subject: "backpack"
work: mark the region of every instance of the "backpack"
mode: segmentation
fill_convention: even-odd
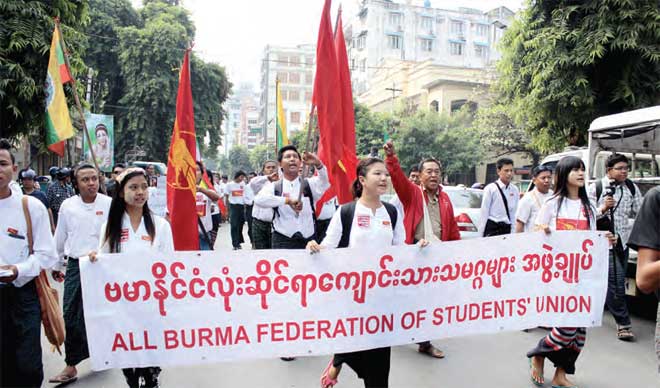
[[[342,206],[340,210],[340,216],[342,227],[342,235],[337,248],[346,248],[349,244],[351,228],[355,212],[356,200]],[[392,230],[394,231],[397,221],[398,213],[395,206],[386,202],[382,202],[388,213],[391,223]]]
[[[307,179],[302,179],[301,185],[301,189],[304,197],[309,198],[311,207],[314,224],[316,224],[316,215],[314,203],[314,199],[312,193],[311,188]],[[278,197],[282,196],[283,186],[283,182],[281,179],[274,183],[274,196]],[[279,217],[278,207],[274,207],[273,221],[276,215]]]

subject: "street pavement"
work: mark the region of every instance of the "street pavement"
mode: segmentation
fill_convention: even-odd
[[[497,334],[454,338],[434,342],[447,356],[443,359],[434,359],[418,353],[414,344],[392,348],[390,388],[513,388],[534,387],[529,378],[529,368],[525,355],[547,331],[539,328],[528,332],[516,331]],[[654,347],[655,322],[633,316],[633,329],[638,338],[636,343],[627,343],[617,340],[615,333],[616,325],[610,314],[606,311],[602,327],[589,329],[585,347],[577,363],[577,371],[572,380],[581,388],[660,388],[660,378]],[[299,358],[290,362],[272,359],[182,367],[169,367],[163,370],[160,380],[162,387],[201,388],[210,387],[299,388],[318,387],[320,374],[327,364],[330,356]],[[70,387],[126,387],[120,369],[93,373],[87,360],[79,365],[79,379]],[[50,346],[44,338],[42,344],[44,351],[44,387],[55,386],[47,383],[48,378],[57,374],[64,366],[64,357],[50,351]],[[364,386],[350,368],[344,366],[337,387],[355,388]],[[219,230],[216,251],[231,250],[229,225],[225,222]],[[554,367],[546,360],[545,387],[549,388]],[[249,249],[250,243],[244,243],[242,249]]]

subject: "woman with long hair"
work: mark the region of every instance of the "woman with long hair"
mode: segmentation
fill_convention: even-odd
[[[325,237],[320,245],[312,240],[306,246],[313,254],[324,248],[355,247],[365,243],[371,246],[386,246],[401,245],[405,243],[405,233],[402,216],[393,205],[381,201],[379,197],[387,191],[389,173],[383,161],[377,158],[367,158],[360,161],[357,166],[357,178],[353,184],[353,193],[356,201],[341,206],[331,219]],[[390,367],[390,347],[385,347],[334,355],[321,377],[321,387],[326,388],[335,386],[341,368],[344,363],[351,367],[364,382],[364,387],[387,387]],[[422,240],[419,244],[426,246],[426,241]]]
[[[542,206],[536,219],[536,228],[544,231],[549,235],[552,231],[571,230],[596,230],[596,205],[589,200],[585,187],[586,177],[584,163],[580,158],[569,156],[561,159],[556,167],[554,184],[556,192]],[[527,353],[530,365],[531,382],[540,387],[544,384],[543,372],[545,357],[554,363],[556,369],[551,383],[553,388],[567,388],[576,386],[565,375],[575,373],[575,363],[584,345],[586,337],[586,328],[552,328],[551,332],[539,341],[536,347]],[[610,243],[614,238],[611,233],[606,233]]]
[[[117,188],[114,193],[106,223],[101,227],[99,253],[134,253],[136,258],[144,257],[156,253],[174,253],[174,248],[170,225],[162,218],[151,213],[148,204],[148,188],[147,173],[141,168],[134,167],[124,170],[117,178]],[[158,379],[161,369],[155,366],[143,368],[127,368],[122,370],[130,388],[143,387],[147,388],[158,387]],[[90,261],[95,262],[99,256],[93,251],[90,255]]]

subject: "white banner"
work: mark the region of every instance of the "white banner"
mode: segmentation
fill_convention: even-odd
[[[246,359],[328,354],[410,343],[449,337],[517,330],[539,326],[587,327],[600,325],[606,292],[608,244],[601,232],[554,232],[550,237],[540,233],[503,236],[435,244],[423,249],[416,246],[372,247],[330,250],[314,255],[302,250],[229,251],[215,252],[178,252],[172,257],[159,256],[101,255],[97,263],[81,260],[84,310],[93,370],[124,367],[181,365]]]

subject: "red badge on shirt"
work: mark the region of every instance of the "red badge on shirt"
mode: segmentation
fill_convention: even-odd
[[[231,193],[232,196],[235,197],[239,197],[243,196],[243,190],[232,190]]]
[[[127,242],[129,237],[129,230],[127,229],[122,229],[121,232],[120,238],[120,242],[123,243]]]
[[[18,230],[10,227],[7,229],[7,233],[11,235],[16,235],[18,234]]]
[[[152,240],[151,236],[147,235],[143,235],[142,237],[141,235],[141,239],[144,241],[152,241]]]
[[[358,215],[357,218],[357,224],[359,227],[368,228],[370,225],[370,216],[364,215]]]
[[[391,222],[387,220],[383,220],[382,223],[383,226],[390,226],[391,224]]]
[[[103,215],[103,211],[101,210],[98,211],[97,210],[95,214],[98,216],[99,215]]]

